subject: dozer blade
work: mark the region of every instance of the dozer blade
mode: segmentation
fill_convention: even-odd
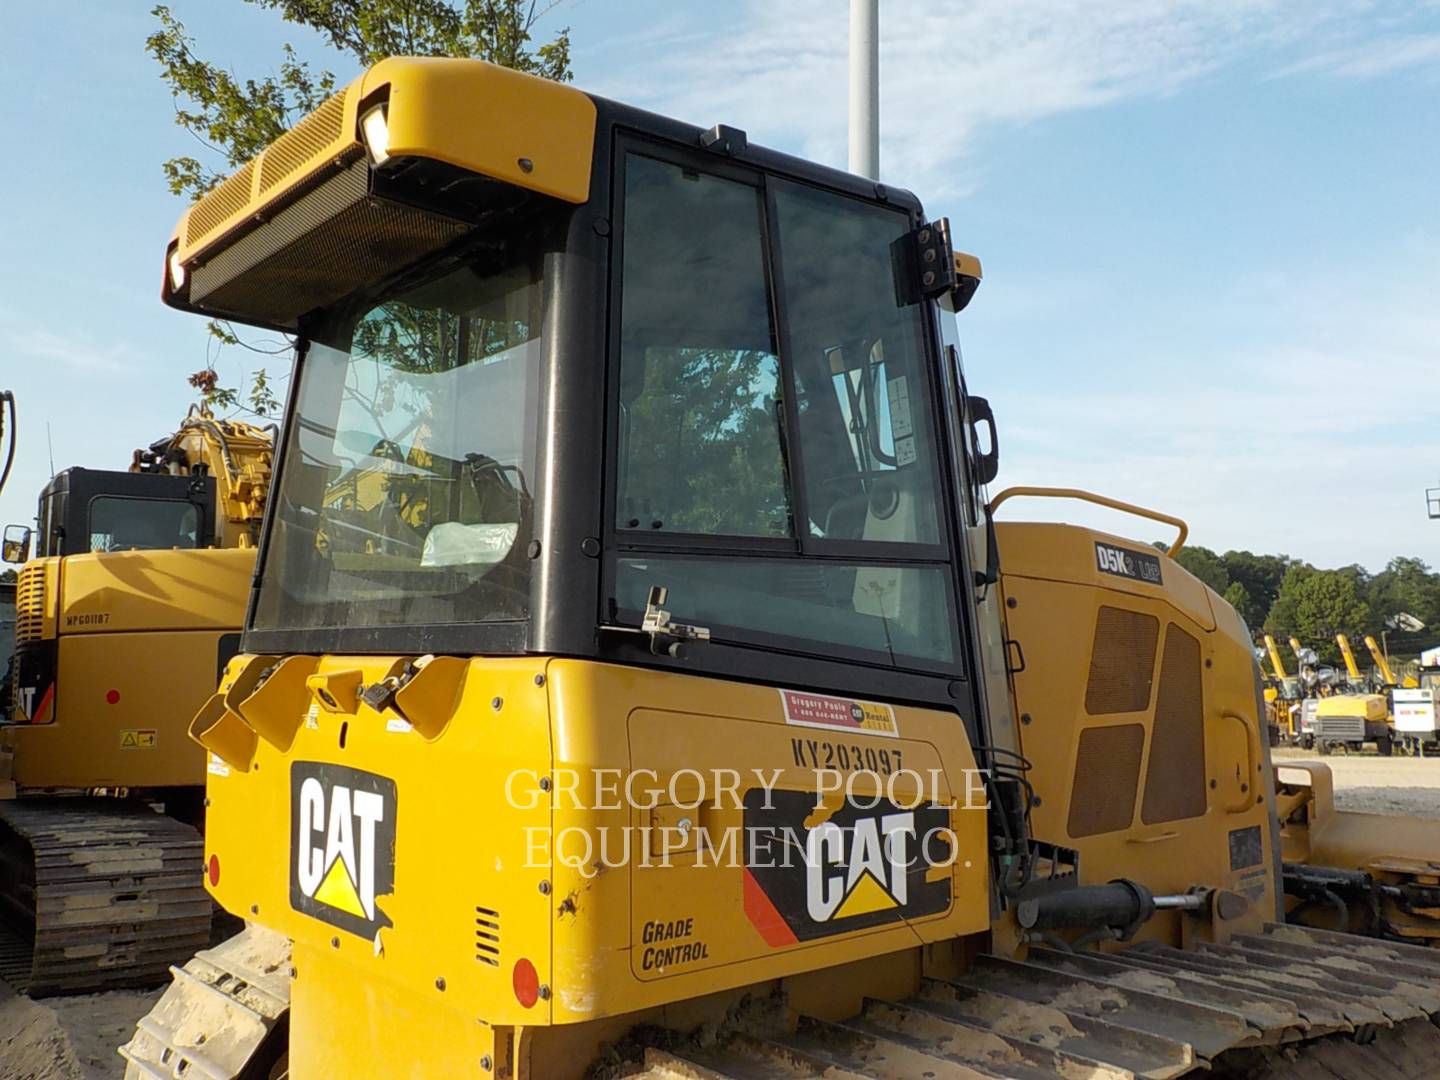
[[[193,828],[141,805],[106,799],[56,798],[0,802],[0,909],[14,936],[0,951],[0,975],[32,996],[155,984],[163,980],[171,964],[181,962],[209,942],[212,905],[202,885],[203,840]]]
[[[1440,1075],[1440,961],[1417,947],[1291,926],[1269,925],[1262,934],[1238,936],[1232,943],[1186,951],[1143,943],[1117,952],[1067,952],[1033,947],[1024,963],[986,955],[955,981],[925,980],[916,994],[902,1001],[868,1000],[859,1015],[837,1023],[801,1017],[793,1032],[725,1033],[692,1045],[652,1049],[633,1076],[653,1080],[792,1080],[797,1077],[875,1077],[890,1080],[1009,1078],[1013,1080],[1158,1080],[1203,1073],[1227,1080],[1430,1080]],[[1347,1000],[1327,1005],[1322,999],[1342,987]],[[1405,994],[1412,1002],[1403,1010],[1393,1000]],[[1377,996],[1385,1007],[1360,1007]]]
[[[139,1021],[134,1037],[118,1051],[127,1063],[125,1080],[173,1080],[177,1077],[228,1080],[243,1075],[270,1075],[266,1067],[284,1055],[289,993],[290,943],[285,937],[251,924],[245,930],[216,947],[198,953],[182,968],[172,968],[173,982],[150,1012]]]

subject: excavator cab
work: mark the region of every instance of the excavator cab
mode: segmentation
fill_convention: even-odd
[[[215,528],[215,481],[208,477],[185,477],[73,467],[60,472],[43,488],[38,501],[36,544],[36,557],[45,557],[131,550],[195,549],[213,545]]]

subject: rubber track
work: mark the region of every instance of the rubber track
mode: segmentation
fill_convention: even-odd
[[[202,885],[203,841],[197,830],[139,804],[111,799],[53,798],[0,802],[0,914],[6,932],[0,936],[0,966],[8,982],[34,996],[157,984],[167,977],[171,964],[182,963],[209,942],[211,903]]]
[[[1024,963],[987,955],[956,981],[926,980],[918,993],[902,1001],[869,1000],[859,1015],[834,1023],[802,1017],[793,1031],[767,1029],[752,1016],[737,1015],[715,1032],[667,1044],[653,1041],[629,1076],[642,1080],[850,1080],[857,1077],[1040,1080],[1156,1080],[1205,1073],[1220,1080],[1433,1080],[1440,1075],[1440,951],[1291,926],[1270,925],[1264,932],[1186,951],[1144,944],[1116,953],[1070,953],[1033,948]],[[782,1002],[763,1002],[755,1015],[785,1015]]]

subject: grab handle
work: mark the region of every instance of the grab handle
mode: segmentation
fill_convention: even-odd
[[[1188,537],[1188,525],[1181,519],[1159,512],[1079,489],[1024,486],[1006,488],[995,496],[990,503],[992,514],[1004,501],[1016,497],[1064,498],[1083,501],[1128,513],[1172,526],[1179,532],[1176,539],[1166,553],[1172,558],[1179,553]]]

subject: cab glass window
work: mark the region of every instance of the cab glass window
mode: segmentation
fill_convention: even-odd
[[[312,343],[300,366],[297,406],[254,623],[258,629],[361,627],[514,621],[528,617],[530,563],[541,347],[542,291],[539,258],[517,245],[496,245],[491,257],[369,305],[330,333],[331,345]]]
[[[623,276],[628,284],[621,303],[618,495],[615,508],[617,529],[755,537],[787,537],[792,531],[780,431],[781,387],[779,361],[767,291],[760,192],[755,187],[635,155],[628,165]]]
[[[201,539],[198,535],[200,521],[198,508],[190,502],[113,496],[98,496],[89,503],[89,551],[96,552],[185,548],[201,547]]]
[[[938,544],[940,499],[935,440],[930,429],[930,390],[918,308],[896,305],[889,245],[910,226],[903,214],[805,187],[776,184],[775,212],[790,361],[794,376],[807,529],[814,538],[846,542]]]
[[[828,193],[727,169],[724,175],[632,152],[625,162],[614,509],[617,548],[612,599],[619,619],[635,623],[653,586],[668,588],[666,607],[676,620],[708,627],[716,641],[847,656],[888,666],[947,670],[959,659],[949,566],[941,523],[937,456],[919,308],[897,306],[890,260],[890,244],[910,228],[908,215]]]

